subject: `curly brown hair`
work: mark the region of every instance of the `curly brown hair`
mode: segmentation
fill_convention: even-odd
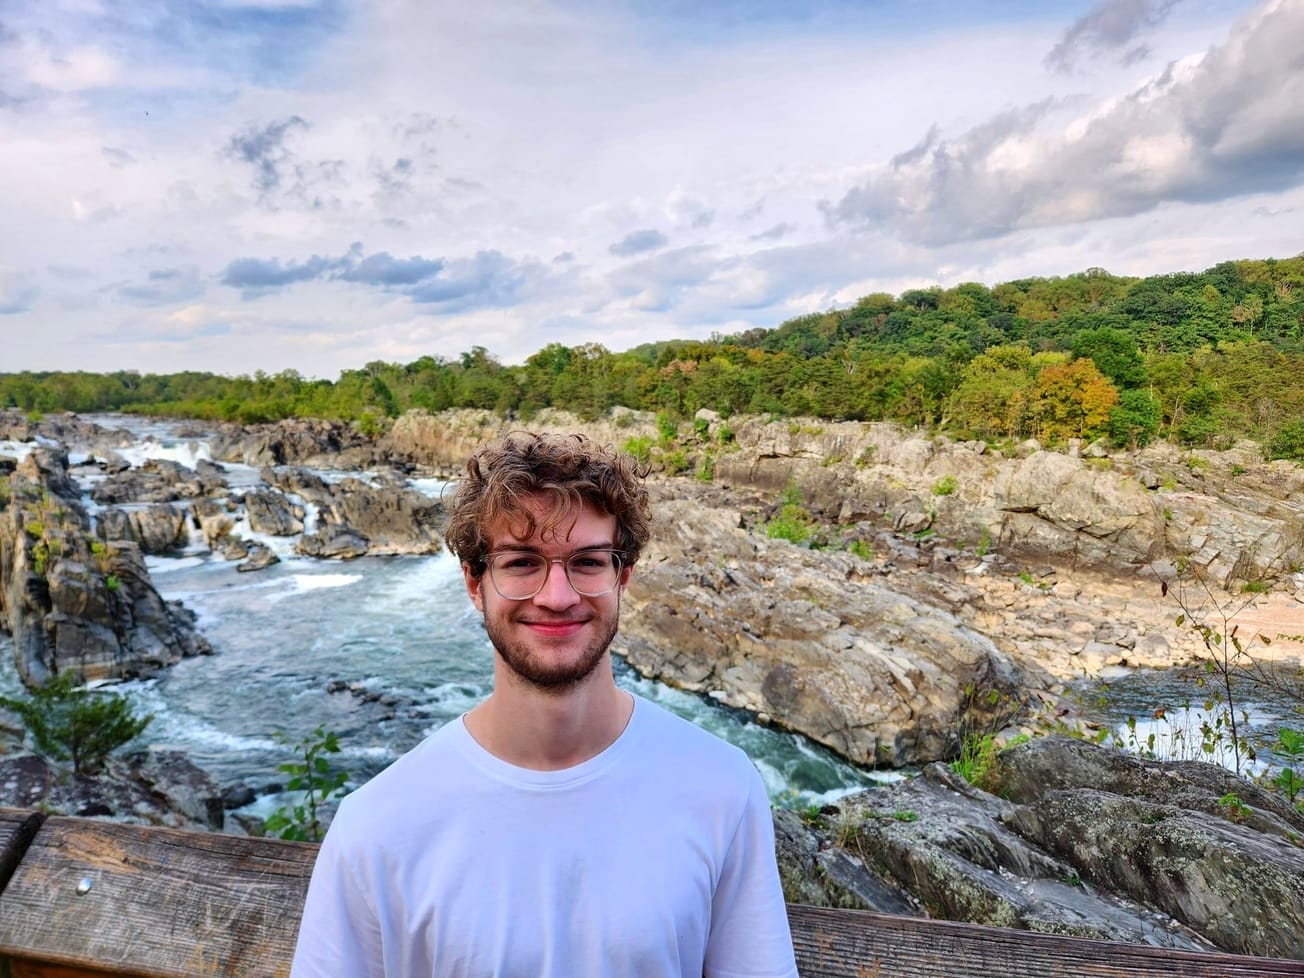
[[[505,519],[523,539],[540,530],[544,535],[554,532],[573,507],[585,504],[616,519],[615,548],[622,552],[624,566],[633,566],[650,537],[651,518],[648,494],[642,483],[648,472],[630,456],[599,445],[582,436],[517,431],[475,453],[467,463],[465,476],[457,482],[448,501],[449,520],[444,536],[449,549],[478,577],[484,572],[490,546],[488,527]],[[525,500],[532,496],[551,497],[552,504],[542,526]]]

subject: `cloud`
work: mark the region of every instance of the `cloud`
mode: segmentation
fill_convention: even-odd
[[[642,229],[631,232],[618,242],[610,245],[608,250],[612,255],[627,257],[663,248],[668,242],[667,237],[657,229]]]
[[[750,240],[757,241],[777,241],[797,230],[797,226],[789,222],[782,222],[752,236]]]
[[[177,268],[158,269],[150,272],[145,283],[119,286],[115,294],[123,300],[142,305],[159,305],[190,301],[204,292],[199,271],[194,265]]]
[[[263,292],[282,288],[288,285],[318,279],[340,267],[342,259],[330,259],[315,255],[303,262],[291,262],[283,265],[279,259],[240,258],[230,262],[220,277],[223,284],[244,290],[247,297]]]
[[[437,275],[445,265],[442,261],[419,258],[395,259],[385,251],[367,257],[338,276],[344,280],[374,285],[389,286],[412,285]]]
[[[36,286],[15,272],[0,268],[0,315],[11,315],[24,312],[31,308],[40,292]]]
[[[355,243],[344,256],[334,257],[315,255],[303,261],[283,262],[279,259],[241,258],[230,262],[220,277],[223,284],[242,290],[244,299],[256,298],[292,285],[318,280],[349,282],[407,296],[414,303],[439,307],[440,311],[515,305],[556,278],[537,260],[515,260],[495,250],[483,250],[469,257],[450,259],[396,258],[384,251],[362,257],[361,245]]]
[[[482,251],[469,258],[452,260],[444,263],[437,276],[405,292],[414,302],[438,306],[444,312],[459,311],[475,308],[513,306],[527,298],[543,285],[547,277],[544,267],[536,261],[516,261],[496,251]]]
[[[1147,56],[1150,51],[1146,45],[1132,45],[1138,35],[1159,26],[1180,0],[1102,0],[1097,5],[1071,25],[1056,45],[1045,57],[1044,62],[1049,69],[1063,73],[1071,72],[1080,61],[1128,48],[1121,58],[1123,64],[1133,64]]]
[[[226,153],[230,158],[249,164],[253,169],[253,186],[264,197],[279,189],[289,176],[297,171],[298,166],[293,155],[286,145],[287,136],[296,129],[308,129],[308,123],[300,116],[295,115],[261,127],[251,126],[231,137],[226,148]]]
[[[1234,28],[1228,40],[1199,58],[1177,63],[1141,88],[1055,130],[1050,124],[1066,107],[1050,100],[1000,113],[955,138],[943,138],[935,127],[922,142],[834,202],[818,204],[830,225],[859,229],[878,228],[930,245],[1004,235],[1018,229],[1136,215],[1167,202],[1199,203],[1287,189],[1304,182],[1304,5],[1290,0],[1272,0]]]
[[[110,166],[117,168],[136,163],[135,157],[128,151],[120,148],[107,146],[102,146],[100,150],[102,156],[109,162]]]

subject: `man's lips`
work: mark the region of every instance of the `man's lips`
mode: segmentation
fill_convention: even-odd
[[[564,637],[573,634],[581,629],[587,623],[588,619],[565,620],[524,620],[521,624],[538,634],[550,637]]]

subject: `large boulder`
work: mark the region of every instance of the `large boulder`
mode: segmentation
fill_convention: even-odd
[[[789,900],[923,914],[935,917],[1187,949],[1216,947],[1239,953],[1304,958],[1304,818],[1275,796],[1210,764],[1147,761],[1079,740],[1046,736],[1000,753],[986,781],[996,794],[974,787],[940,763],[927,766],[921,777],[851,795],[812,819],[778,818],[781,868]]]
[[[266,489],[251,489],[244,494],[243,499],[250,528],[255,532],[276,536],[291,536],[302,532],[304,528],[302,507],[294,504],[280,492]]]
[[[962,724],[1016,709],[1026,677],[992,641],[960,624],[951,609],[894,590],[869,564],[847,553],[818,553],[743,530],[739,511],[677,499],[659,499],[657,534],[633,576],[617,648],[640,673],[689,689],[706,692],[728,704],[769,716],[861,764],[906,765],[953,754]]]
[[[167,504],[154,504],[130,510],[111,507],[97,514],[96,527],[98,535],[105,540],[132,540],[137,543],[143,553],[152,555],[165,554],[185,546],[189,537],[189,519],[185,509]]]

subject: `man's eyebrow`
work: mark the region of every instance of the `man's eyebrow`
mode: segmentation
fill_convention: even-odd
[[[542,549],[532,544],[517,543],[509,544],[504,543],[490,548],[490,553],[519,552],[539,554],[543,553]],[[564,553],[571,554],[594,550],[619,550],[612,542],[598,542],[577,547]]]

